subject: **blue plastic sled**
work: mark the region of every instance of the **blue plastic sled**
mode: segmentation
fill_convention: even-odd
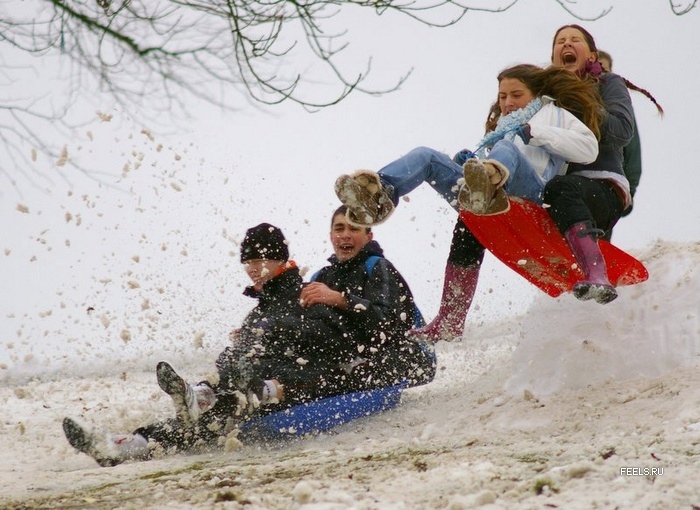
[[[241,436],[250,439],[280,439],[292,436],[301,436],[325,431],[358,418],[365,417],[397,406],[400,402],[402,390],[406,388],[407,383],[401,383],[395,386],[334,396],[303,404],[247,421],[241,427]]]

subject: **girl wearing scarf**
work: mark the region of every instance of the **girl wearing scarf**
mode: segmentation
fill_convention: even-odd
[[[542,203],[544,188],[549,179],[566,172],[567,162],[590,163],[598,156],[598,137],[602,106],[596,84],[589,80],[582,80],[566,69],[552,67],[544,69],[531,65],[518,65],[502,71],[498,76],[499,94],[489,112],[486,123],[486,134],[473,151],[463,150],[452,159],[437,151],[422,146],[386,166],[377,173],[361,170],[352,175],[340,176],[336,182],[336,194],[348,208],[348,221],[362,226],[384,222],[398,204],[398,199],[424,182],[428,183],[456,209],[464,208],[479,214],[496,214],[504,212],[509,207],[506,193]],[[429,325],[413,332],[432,341],[453,338],[462,334],[467,312],[475,292],[485,249],[464,225],[458,221],[446,267],[442,299],[438,315]]]

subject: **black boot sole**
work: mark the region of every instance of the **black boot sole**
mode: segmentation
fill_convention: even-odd
[[[121,463],[121,461],[113,458],[103,458],[96,455],[94,444],[94,436],[69,417],[65,417],[62,424],[65,435],[70,445],[79,451],[88,455],[94,459],[101,467],[112,467]]]

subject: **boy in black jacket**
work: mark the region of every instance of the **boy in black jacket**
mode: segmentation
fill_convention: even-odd
[[[219,378],[215,383],[188,384],[165,362],[158,363],[157,371],[159,384],[174,400],[177,418],[139,428],[130,435],[106,436],[89,432],[68,417],[63,422],[68,441],[77,449],[92,456],[102,465],[114,465],[129,459],[149,458],[149,442],[170,450],[183,450],[219,444],[243,419],[330,396],[393,385],[405,381],[410,385],[424,384],[434,379],[435,357],[427,348],[405,338],[405,332],[413,326],[417,311],[409,287],[396,269],[383,257],[381,248],[372,239],[371,231],[350,226],[345,220],[345,212],[343,207],[334,213],[331,228],[331,240],[336,254],[329,259],[331,264],[317,273],[311,283],[303,285],[296,264],[290,260],[286,240],[278,228],[265,223],[249,229],[241,245],[241,259],[253,284],[243,292],[259,301],[233,335],[233,345],[222,352],[216,362]]]

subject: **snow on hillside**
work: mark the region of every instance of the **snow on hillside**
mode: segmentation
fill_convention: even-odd
[[[440,367],[436,380],[427,386],[406,391],[401,407],[346,425],[331,433],[278,445],[250,444],[229,452],[170,457],[100,469],[93,460],[72,450],[61,433],[61,420],[66,414],[117,433],[170,414],[170,400],[159,391],[152,371],[125,372],[120,376],[55,376],[0,386],[0,399],[4,412],[1,428],[4,446],[0,464],[0,506],[42,508],[74,507],[107,508],[387,509],[461,508],[517,509],[548,508],[696,508],[700,503],[697,467],[700,457],[700,312],[699,245],[658,242],[637,255],[648,267],[651,277],[646,283],[620,289],[620,298],[607,306],[579,302],[569,295],[554,299],[538,293],[525,314],[489,324],[469,322],[462,341],[437,344]],[[210,369],[210,359],[197,355],[180,370],[193,379]]]

